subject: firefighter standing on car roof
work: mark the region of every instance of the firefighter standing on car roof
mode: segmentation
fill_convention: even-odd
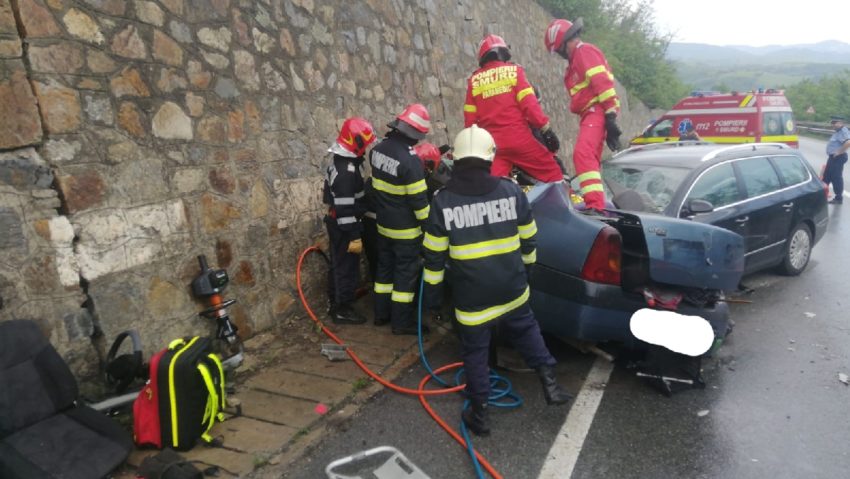
[[[417,334],[417,326],[413,304],[420,268],[420,254],[422,237],[421,224],[428,218],[429,208],[422,165],[413,148],[430,130],[429,114],[422,104],[411,104],[387,126],[391,129],[382,141],[372,149],[370,159],[372,170],[372,181],[377,217],[378,243],[378,265],[374,284],[375,300],[375,325],[390,323],[394,334]]]
[[[826,166],[824,170],[823,181],[828,185],[832,182],[834,196],[830,203],[835,204],[843,204],[843,168],[848,159],[848,149],[850,149],[850,131],[844,124],[844,117],[834,115],[831,119],[831,124],[834,131],[827,144],[826,151],[828,158]]]
[[[352,305],[359,276],[359,263],[362,246],[361,236],[363,231],[361,220],[366,211],[364,196],[364,155],[369,144],[375,141],[376,137],[372,124],[362,118],[354,117],[345,120],[337,138],[328,151],[333,153],[332,164],[327,168],[323,194],[324,203],[329,205],[328,213],[324,219],[328,233],[330,245],[331,266],[328,279],[329,313],[334,323],[343,324],[362,324],[367,320],[354,310]]]
[[[488,398],[490,391],[488,357],[492,329],[497,325],[503,328],[528,365],[538,371],[547,404],[564,404],[573,397],[557,384],[554,370],[555,360],[545,346],[538,324],[529,305],[529,290],[526,267],[536,261],[536,226],[527,198],[520,188],[509,179],[491,175],[490,171],[496,148],[493,137],[484,129],[474,125],[458,133],[454,143],[455,162],[451,178],[446,187],[435,193],[423,243],[425,261],[424,280],[427,285],[425,296],[429,306],[435,307],[442,297],[440,289],[445,275],[447,257],[450,270],[449,281],[453,292],[455,312],[460,334],[466,379],[466,393],[471,405],[463,414],[463,421],[470,430],[479,435],[489,434]]]
[[[559,140],[551,128],[548,117],[544,114],[522,67],[508,61],[511,57],[508,46],[502,38],[496,35],[488,35],[479,43],[478,58],[480,68],[468,79],[464,115],[465,127],[476,124],[488,131],[495,139],[497,150],[491,171],[494,176],[509,176],[514,165],[541,182],[557,182],[563,180],[563,175],[552,155],[560,148]],[[532,136],[531,128],[539,129],[546,145],[544,146]]]
[[[570,97],[570,111],[580,116],[580,128],[573,154],[573,159],[576,176],[580,184],[580,192],[583,196],[588,207],[599,210],[605,207],[604,194],[600,169],[604,141],[613,152],[620,149],[619,137],[622,133],[616,121],[621,106],[614,86],[614,77],[603,53],[594,45],[582,42],[579,36],[583,26],[583,21],[580,17],[575,23],[562,19],[557,19],[550,23],[545,35],[545,44],[548,52],[555,52],[568,61],[568,65],[565,76],[565,85]]]

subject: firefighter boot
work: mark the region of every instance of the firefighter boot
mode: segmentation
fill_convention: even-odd
[[[484,402],[471,401],[469,407],[462,412],[462,421],[470,431],[479,436],[489,436],[490,432],[490,425],[488,403]]]
[[[335,324],[362,324],[366,322],[366,318],[361,315],[356,311],[355,311],[350,303],[343,303],[335,306],[331,314],[332,319]]]
[[[548,365],[542,365],[537,370],[543,389],[545,400],[548,405],[558,405],[565,404],[572,400],[573,396],[565,390],[557,383],[554,368]]]

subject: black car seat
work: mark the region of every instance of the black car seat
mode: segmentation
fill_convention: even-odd
[[[88,407],[79,405],[77,384],[69,368],[34,322],[23,320],[0,321],[0,476],[4,479],[43,479],[52,478],[75,479],[94,479],[103,477],[123,462],[132,448],[132,441],[128,433],[112,420]]]

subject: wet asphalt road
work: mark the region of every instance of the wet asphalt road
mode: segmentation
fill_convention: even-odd
[[[850,374],[850,316],[847,312],[847,273],[850,269],[850,213],[830,205],[830,226],[825,238],[815,247],[808,269],[795,279],[763,272],[743,280],[754,292],[739,297],[753,303],[731,305],[736,328],[715,357],[703,362],[707,389],[684,391],[668,399],[633,375],[633,371],[619,365],[612,373],[571,477],[577,478],[850,478],[850,388],[839,381],[839,373]],[[467,453],[429,419],[416,399],[392,393],[381,393],[287,473],[286,478],[324,478],[323,468],[334,459],[383,444],[396,446],[433,478],[475,478]],[[474,443],[505,478],[536,478],[565,417],[576,412],[544,405],[536,378],[530,374],[506,373],[526,402],[520,409],[493,412],[494,435]],[[553,341],[552,348],[559,360],[559,379],[573,391],[579,390],[595,359]],[[434,366],[457,361],[458,344],[449,338],[428,355]],[[450,423],[457,424],[461,400],[456,395],[431,401]],[[823,142],[803,139],[801,149],[816,169],[822,164]],[[412,368],[400,382],[413,387],[425,373],[421,367]]]

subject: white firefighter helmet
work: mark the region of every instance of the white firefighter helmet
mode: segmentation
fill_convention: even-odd
[[[479,158],[488,162],[492,162],[495,156],[496,146],[493,138],[490,133],[474,124],[460,131],[455,138],[453,149],[453,155],[456,160],[461,160],[465,158]]]

